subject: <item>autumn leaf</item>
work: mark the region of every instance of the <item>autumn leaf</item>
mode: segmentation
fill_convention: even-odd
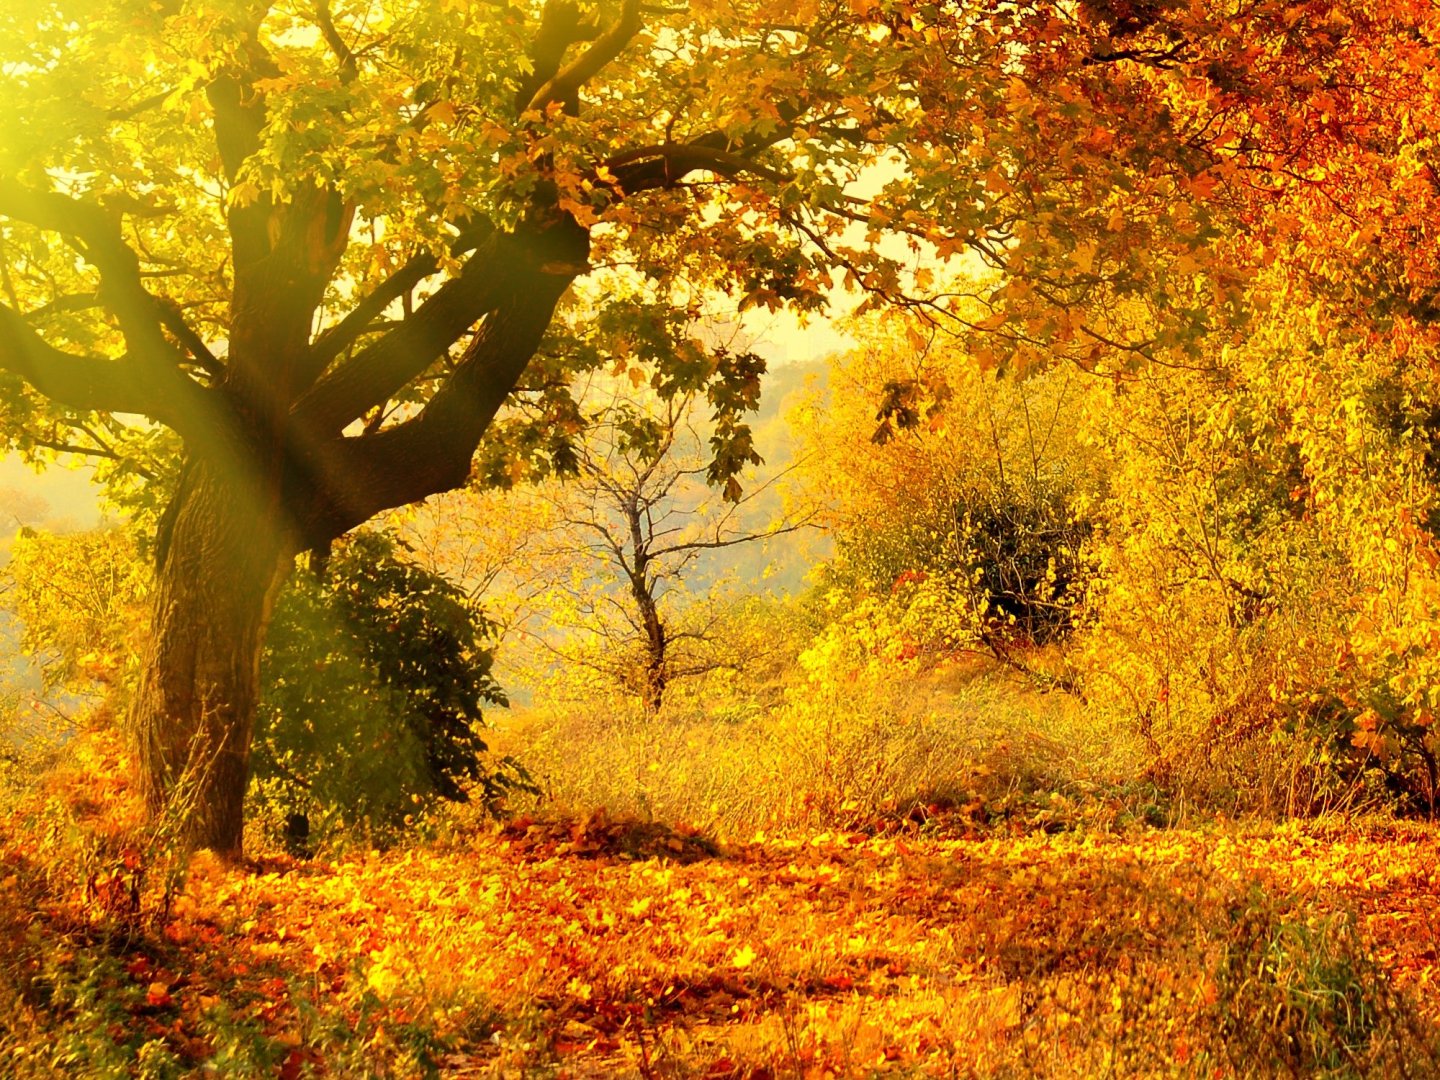
[[[146,993],[146,1004],[155,1008],[163,1008],[171,1006],[174,1002],[168,983],[156,981],[148,985]]]

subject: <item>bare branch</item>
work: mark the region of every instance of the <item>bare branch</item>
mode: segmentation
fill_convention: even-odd
[[[129,467],[137,474],[149,481],[154,481],[156,477],[153,471],[124,456],[107,445],[88,446],[42,438],[31,438],[30,443],[58,452],[74,454],[79,456],[129,462]],[[86,434],[93,438],[93,433],[81,426]]]
[[[803,521],[760,532],[748,532],[733,536],[709,540],[684,542],[656,549],[652,553],[652,559],[678,553],[720,549],[763,540],[795,532],[810,526],[813,522]]]

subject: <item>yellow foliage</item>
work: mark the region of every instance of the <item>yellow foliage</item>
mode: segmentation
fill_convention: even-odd
[[[1094,707],[1129,717],[1152,748],[1158,774],[1170,780],[1230,787],[1241,806],[1294,813],[1367,800],[1366,770],[1388,774],[1417,808],[1432,804],[1437,793],[1427,725],[1440,673],[1432,643],[1440,632],[1440,580],[1434,548],[1435,485],[1423,423],[1428,405],[1410,370],[1394,357],[1335,331],[1318,336],[1315,322],[1279,304],[1246,342],[1217,350],[1203,370],[1147,369],[1097,402],[1091,428],[1104,436],[1115,473],[1093,550],[1097,568],[1088,605],[1089,630],[1076,657]],[[1274,763],[1267,777],[1245,769],[1263,760]]]

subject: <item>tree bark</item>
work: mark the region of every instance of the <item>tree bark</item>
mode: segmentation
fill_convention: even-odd
[[[153,817],[178,823],[187,842],[235,860],[243,851],[243,807],[248,778],[248,759],[259,692],[260,656],[273,599],[295,554],[273,517],[236,492],[254,487],[215,467],[190,460],[171,510],[157,573],[153,623],[141,684],[131,713],[144,797]]]
[[[667,651],[669,642],[667,631],[659,611],[655,595],[656,582],[648,574],[649,559],[638,500],[631,500],[625,508],[634,547],[633,564],[628,570],[632,595],[637,607],[644,635],[642,669],[639,675],[639,691],[643,710],[648,717],[657,715],[662,705],[669,678]]]

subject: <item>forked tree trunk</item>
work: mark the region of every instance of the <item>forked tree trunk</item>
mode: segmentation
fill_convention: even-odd
[[[259,690],[259,664],[270,608],[293,555],[269,516],[236,492],[247,487],[204,466],[191,466],[171,508],[157,573],[151,636],[131,720],[138,751],[142,788],[149,811],[158,819],[177,822],[188,842],[233,859],[242,853],[243,805],[248,779],[248,760]]]

